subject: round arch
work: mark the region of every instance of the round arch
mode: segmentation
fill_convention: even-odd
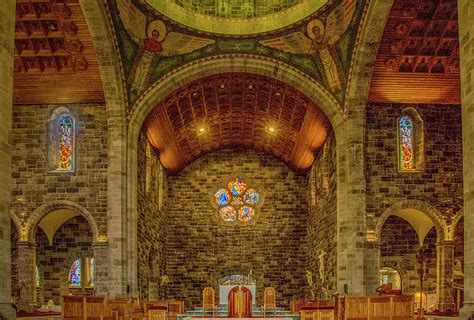
[[[128,192],[128,200],[127,209],[129,217],[129,236],[131,248],[136,248],[137,244],[137,150],[137,142],[142,125],[147,115],[159,102],[176,89],[202,77],[223,73],[241,72],[265,76],[278,80],[295,88],[314,102],[327,116],[335,133],[336,139],[345,140],[344,121],[341,107],[336,100],[322,85],[295,68],[272,59],[249,55],[223,55],[215,57],[198,60],[183,66],[154,83],[137,101],[131,111],[127,138]],[[128,259],[130,268],[129,279],[133,293],[137,286],[137,257],[136,250],[131,249]]]
[[[402,293],[405,292],[409,292],[409,275],[407,270],[402,264],[397,261],[388,260],[380,264],[380,269],[387,267],[391,268],[397,271],[399,274],[401,278],[401,285]]]
[[[23,230],[25,230],[23,225],[21,221],[17,215],[11,211],[10,212],[10,218],[13,222],[18,234],[19,238],[18,240],[21,241],[26,241],[28,240],[26,236],[27,236],[26,232]]]
[[[28,241],[35,244],[35,231],[40,221],[46,216],[53,211],[60,209],[69,209],[75,211],[79,213],[86,219],[90,226],[92,231],[93,239],[93,243],[97,243],[99,239],[99,230],[95,220],[88,210],[76,203],[71,201],[65,200],[59,200],[46,203],[37,208],[29,218],[26,224],[26,228],[25,233]]]
[[[405,209],[411,209],[416,210],[424,214],[433,224],[436,230],[437,234],[438,241],[445,240],[446,234],[446,227],[439,217],[441,217],[440,212],[429,204],[419,200],[402,200],[393,205],[389,208],[377,219],[377,223],[375,229],[375,240],[379,242],[382,229],[386,221],[389,217],[393,215],[397,216],[397,213]]]

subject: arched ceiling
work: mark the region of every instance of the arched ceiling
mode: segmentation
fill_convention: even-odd
[[[192,161],[209,152],[227,148],[248,148],[268,152],[280,159],[296,171],[303,172],[307,171],[313,163],[316,154],[325,141],[331,129],[329,121],[323,112],[306,97],[295,89],[281,82],[264,76],[242,73],[229,73],[204,77],[178,89],[158,104],[145,119],[143,126],[150,142],[159,151],[161,163],[169,173],[177,173]]]
[[[222,0],[218,1],[212,0],[143,0],[152,8],[161,14],[181,24],[201,31],[219,34],[234,35],[246,35],[262,33],[271,31],[289,26],[302,20],[313,14],[330,1],[326,0]]]
[[[423,103],[460,104],[460,99],[459,43],[458,39],[457,8],[456,0],[421,0],[417,1],[407,0],[395,0],[385,27],[374,67],[369,97],[369,102]]]

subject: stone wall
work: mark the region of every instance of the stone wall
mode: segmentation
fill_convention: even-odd
[[[320,294],[320,286],[324,287],[329,290],[336,290],[337,243],[336,233],[337,229],[337,215],[336,190],[337,186],[336,173],[336,145],[333,133],[328,139],[318,155],[309,176],[308,198],[310,205],[308,223],[307,246],[308,264],[307,269],[313,273],[313,280],[316,286],[315,290],[316,297],[323,298]],[[323,249],[326,253],[324,257],[324,283],[320,280],[319,271],[320,266],[319,257]]]
[[[420,266],[417,260],[417,254],[419,250],[419,240],[416,232],[410,224],[403,219],[396,216],[390,216],[384,225],[381,233],[380,244],[381,260],[380,267],[390,267],[398,271],[402,278],[402,290],[403,294],[413,294],[420,291],[420,283],[419,270]],[[423,288],[425,293],[430,294],[436,293],[436,231],[434,227],[426,236],[424,243],[425,249],[425,256],[428,260],[427,267],[428,271],[425,275]]]
[[[138,192],[137,198],[138,206],[138,272],[139,296],[145,299],[157,299],[163,296],[163,288],[159,287],[160,276],[164,275],[166,271],[166,241],[167,227],[165,206],[166,200],[166,177],[158,158],[155,150],[150,147],[147,156],[147,141],[145,135],[142,133],[139,138],[137,151],[138,167],[138,184],[137,188]]]
[[[461,110],[459,106],[431,105],[370,104],[368,104],[366,114],[366,168],[367,190],[367,213],[379,216],[389,207],[401,200],[414,199],[423,201],[436,208],[444,214],[450,214],[453,207],[460,208],[462,204],[462,189],[463,177],[462,154]],[[397,126],[397,120],[406,107],[413,107],[418,111],[424,123],[424,170],[420,172],[398,172]]]
[[[86,219],[81,216],[76,216],[65,222],[55,233],[52,244],[50,244],[44,232],[39,227],[36,234],[37,248],[36,262],[40,272],[40,286],[38,298],[39,303],[45,303],[51,299],[58,305],[60,302],[60,296],[71,292],[76,294],[81,293],[92,293],[92,290],[72,289],[68,288],[68,282],[69,268],[77,258],[92,257],[92,231]]]
[[[48,120],[57,106],[33,105],[14,106],[12,143],[13,147],[12,160],[12,176],[13,180],[12,193],[12,211],[22,219],[27,219],[29,214],[42,205],[51,201],[60,200],[67,200],[77,203],[89,211],[95,219],[101,234],[106,234],[107,228],[107,168],[108,164],[107,153],[108,148],[107,127],[107,114],[104,106],[84,105],[66,105],[67,108],[75,118],[77,127],[76,142],[76,167],[75,172],[69,173],[48,172],[47,166],[48,134]]]
[[[307,177],[295,173],[277,159],[265,153],[248,150],[222,150],[201,157],[189,165],[178,175],[168,177],[169,188],[167,256],[167,273],[170,279],[168,290],[168,297],[182,299],[188,302],[187,308],[201,305],[202,288],[215,284],[217,280],[227,275],[238,274],[247,275],[251,269],[257,283],[257,305],[263,304],[263,289],[269,285],[277,289],[277,305],[288,306],[291,299],[303,296],[302,288],[306,286],[305,271],[307,267],[304,247],[308,217],[307,192]],[[237,173],[248,179],[265,197],[261,212],[254,225],[220,225],[211,204],[212,196],[217,187],[221,187]]]
[[[17,229],[15,225],[12,220],[11,225],[11,291],[12,297],[15,302],[19,300],[19,280],[18,275],[19,277],[18,270],[18,245],[19,235]]]

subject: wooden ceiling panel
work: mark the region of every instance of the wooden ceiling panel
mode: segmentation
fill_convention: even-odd
[[[14,73],[14,104],[42,104],[65,103],[104,103],[104,97],[98,62],[89,31],[78,0],[17,0],[15,36]]]
[[[374,68],[368,102],[428,103],[447,104],[460,104],[459,46],[457,20],[457,6],[455,0],[395,0],[385,27]]]
[[[216,150],[228,148],[250,148],[271,153],[297,171],[306,172],[314,162],[315,154],[325,141],[330,129],[329,121],[322,111],[309,100],[295,89],[273,79],[244,73],[230,73],[206,77],[195,81],[171,94],[154,108],[145,120],[144,125],[148,137],[153,146],[159,151],[162,164],[171,173],[178,172],[191,162],[206,153]]]

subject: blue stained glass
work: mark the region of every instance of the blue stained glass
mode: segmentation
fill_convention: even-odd
[[[230,196],[229,192],[225,189],[219,189],[215,194],[215,199],[216,203],[220,206],[224,206],[228,204],[230,200]]]
[[[94,286],[95,282],[95,273],[94,275],[95,267],[95,259],[92,257],[90,260],[90,286]]]
[[[248,206],[244,206],[240,208],[238,213],[239,215],[239,221],[244,222],[248,222],[252,220],[255,214],[255,210],[252,208]]]
[[[228,187],[232,194],[232,195],[237,196],[242,195],[245,190],[247,186],[247,185],[242,179],[238,179],[238,178],[228,183]]]
[[[415,168],[414,156],[413,135],[413,122],[409,116],[405,115],[400,118],[399,128],[400,132],[400,167],[401,170],[414,170]]]
[[[69,275],[69,284],[73,286],[80,286],[81,284],[81,259],[77,259],[72,265],[70,268]]]
[[[223,219],[228,222],[233,222],[236,220],[237,216],[235,208],[234,208],[230,206],[228,206],[221,208],[219,211],[220,214]]]
[[[244,195],[244,201],[248,204],[255,205],[259,203],[260,197],[259,193],[257,193],[255,189],[249,188]]]

